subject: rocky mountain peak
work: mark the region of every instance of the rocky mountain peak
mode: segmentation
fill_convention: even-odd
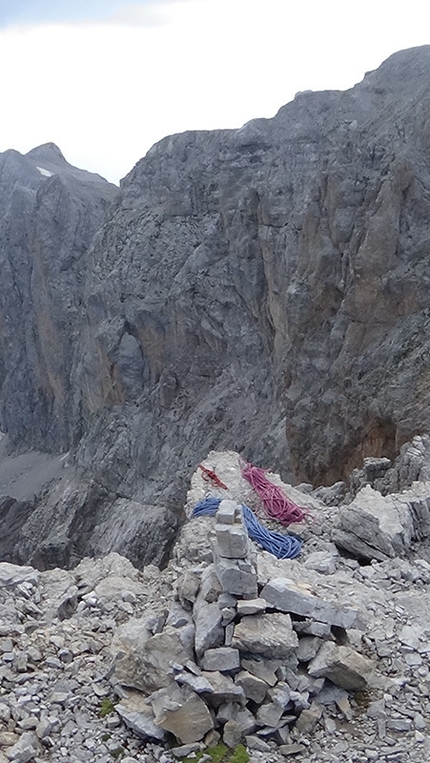
[[[362,760],[427,762],[429,758],[430,512],[430,235],[430,46],[397,53],[348,92],[300,93],[272,119],[254,119],[238,130],[185,133],[163,139],[127,175],[120,192],[100,177],[69,165],[53,143],[22,155],[12,150],[0,155],[0,413],[2,436],[0,450],[0,761],[106,761],[122,756],[124,763],[173,763],[173,758],[206,759],[213,744],[226,759],[232,756],[217,743],[264,763]],[[282,526],[262,511],[281,496],[304,522]],[[260,466],[267,490],[253,491],[244,478],[243,459]]]
[[[64,163],[66,162],[65,158],[60,149],[55,143],[49,142],[37,147],[29,151],[26,155],[28,158],[40,160],[44,160],[52,162],[57,162]]]
[[[321,486],[344,480],[369,457],[395,459],[404,443],[430,429],[428,377],[429,235],[430,192],[428,114],[430,90],[429,46],[397,53],[348,92],[301,93],[272,119],[255,119],[238,130],[191,132],[165,138],[144,156],[124,181],[120,193],[94,175],[69,167],[49,143],[14,161],[2,175],[8,205],[2,222],[3,314],[8,318],[2,342],[1,391],[2,426],[12,447],[34,446],[54,452],[70,450],[81,475],[75,492],[87,506],[51,557],[69,564],[89,548],[91,532],[107,552],[123,543],[110,521],[119,517],[130,530],[129,552],[136,564],[168,554],[157,530],[148,535],[149,518],[163,516],[171,540],[178,528],[189,474],[212,447],[234,449],[254,463],[279,469],[285,478]],[[25,542],[26,553],[48,564],[53,544],[31,532]],[[85,544],[75,544],[76,527],[87,527]],[[61,516],[56,495],[48,497],[51,515]],[[28,180],[15,166],[32,165]],[[144,538],[156,538],[150,550]],[[59,536],[53,519],[52,538]]]

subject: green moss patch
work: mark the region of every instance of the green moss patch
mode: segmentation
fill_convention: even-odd
[[[198,752],[193,758],[189,757],[185,758],[184,763],[197,763],[205,755],[210,755],[211,759],[213,763],[246,763],[250,760],[249,755],[244,745],[240,744],[233,750],[228,748],[223,744],[221,743],[213,747],[208,748],[203,752]]]
[[[100,711],[99,713],[102,718],[108,715],[114,711],[115,707],[113,703],[110,699],[106,698],[104,698],[101,703],[100,707]]]

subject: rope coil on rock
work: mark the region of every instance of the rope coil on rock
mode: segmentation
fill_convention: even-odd
[[[299,506],[288,497],[281,488],[270,481],[266,475],[266,470],[240,459],[241,476],[249,482],[261,500],[264,509],[268,517],[276,520],[286,526],[290,524],[303,522],[308,517],[308,510]]]
[[[279,559],[293,559],[299,556],[302,550],[303,541],[299,538],[289,535],[283,535],[269,530],[260,523],[252,510],[247,505],[242,505],[244,521],[249,537],[261,546],[263,549],[268,551]],[[195,507],[192,513],[192,517],[197,517],[207,515],[215,516],[222,499],[211,497],[207,497],[198,503]]]
[[[198,464],[198,468],[202,469],[202,479],[206,481],[211,482],[214,486],[219,487],[226,490],[228,489],[226,485],[222,482],[214,471],[207,468],[203,464]]]

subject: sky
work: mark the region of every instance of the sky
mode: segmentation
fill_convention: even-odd
[[[41,143],[55,142],[71,164],[100,174],[117,184],[154,143],[169,134],[196,129],[237,128],[255,117],[271,117],[301,90],[347,89],[363,79],[365,72],[376,68],[391,54],[402,49],[430,43],[430,5],[422,0],[409,0],[406,6],[395,0],[362,0],[359,4],[339,0],[156,0],[0,0],[0,100],[2,111],[0,123],[0,152],[12,147],[24,154]]]

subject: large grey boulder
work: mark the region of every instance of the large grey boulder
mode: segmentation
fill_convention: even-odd
[[[161,689],[150,697],[150,702],[155,715],[155,724],[165,730],[174,734],[184,745],[201,740],[213,727],[213,721],[209,709],[199,696],[185,687],[180,687],[171,684],[167,689]]]
[[[338,525],[333,531],[332,535],[334,542],[360,558],[382,560],[404,554],[409,548],[414,532],[413,518],[407,502],[396,496],[383,496],[369,486],[365,486],[358,494],[351,504],[340,509],[338,517]]]
[[[126,697],[119,703],[115,705],[115,710],[128,727],[134,731],[138,737],[144,740],[153,739],[163,741],[166,737],[166,731],[160,726],[155,724],[154,719],[154,713],[152,708],[143,695],[139,692],[128,691]]]
[[[201,656],[206,650],[222,646],[224,642],[224,630],[222,626],[222,613],[217,603],[218,602],[208,603],[203,598],[199,598],[195,604],[193,613],[195,625],[195,649],[198,656]]]
[[[0,562],[0,587],[12,588],[23,583],[29,583],[33,585],[37,584],[39,579],[39,575],[38,571],[31,567],[20,566],[5,562]]]
[[[266,682],[246,670],[242,670],[235,676],[235,683],[242,688],[246,698],[252,700],[257,703],[261,703],[265,697],[269,687]]]
[[[16,763],[28,763],[33,760],[40,750],[40,746],[38,738],[34,731],[24,731],[17,742],[6,751],[7,759]]]
[[[147,694],[172,683],[172,663],[184,663],[193,656],[192,648],[188,641],[188,628],[176,629],[167,625],[162,632],[153,635],[150,629],[151,616],[138,619],[131,619],[118,629],[112,642],[111,649],[115,660],[114,665],[114,674],[117,681],[125,686],[135,688]]]
[[[320,649],[318,653],[309,665],[308,670],[310,675],[317,678],[322,677],[329,678],[332,682],[338,686],[351,691],[358,690],[363,690],[367,686],[369,677],[372,675],[374,668],[372,661],[357,652],[349,646],[339,646],[331,642],[325,642]]]
[[[298,638],[292,627],[290,615],[281,613],[257,615],[243,617],[239,623],[235,625],[232,645],[241,651],[253,653],[270,658],[288,658],[292,656],[298,645]]]

